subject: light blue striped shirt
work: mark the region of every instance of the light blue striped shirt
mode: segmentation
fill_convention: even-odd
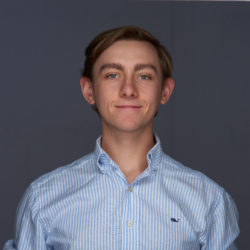
[[[214,250],[236,249],[233,242],[239,233],[237,209],[229,194],[221,187],[201,173],[188,168],[163,153],[159,139],[147,155],[148,168],[129,185],[124,175],[119,168],[101,148],[99,137],[94,152],[66,166],[57,169],[41,177],[32,183],[26,191],[19,205],[17,213],[15,239],[5,243],[4,250],[16,249],[25,250],[43,250],[47,249],[60,250],[95,249],[106,250],[130,250],[144,249],[158,250],[162,249],[185,250],[207,249]]]

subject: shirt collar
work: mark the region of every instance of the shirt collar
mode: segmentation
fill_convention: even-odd
[[[160,140],[158,136],[154,132],[154,137],[156,142],[155,144],[150,150],[147,155],[148,162],[149,168],[155,170],[159,167],[161,160],[163,152],[162,149]]]
[[[117,166],[114,162],[106,152],[102,149],[101,144],[101,136],[97,138],[94,153],[96,157],[96,161],[97,165],[103,174],[107,172],[114,166]],[[154,137],[156,142],[154,146],[150,149],[147,155],[148,165],[149,169],[154,171],[159,167],[163,153],[160,140],[158,136],[154,133]]]
[[[103,174],[104,173],[105,173],[111,169],[113,162],[113,161],[106,152],[102,149],[101,144],[101,135],[98,139],[97,137],[94,153],[96,157],[96,161],[97,165]]]

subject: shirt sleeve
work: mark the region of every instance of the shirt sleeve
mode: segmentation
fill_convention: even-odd
[[[38,206],[36,200],[36,193],[31,185],[26,191],[23,196],[19,204],[17,211],[15,225],[15,235],[14,239],[7,241],[4,246],[3,250],[43,250],[47,250],[46,243],[45,238],[46,240],[46,232],[45,227],[41,220],[39,216],[39,211]]]
[[[229,194],[223,191],[218,198],[216,203],[212,210],[210,220],[208,224],[206,241],[201,250],[213,250],[215,249],[220,250],[238,250],[234,242],[239,234],[238,217],[238,211],[236,206],[233,200]]]

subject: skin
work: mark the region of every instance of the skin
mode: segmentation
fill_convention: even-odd
[[[154,117],[160,105],[166,103],[169,99],[172,93],[174,86],[174,82],[172,78],[163,79],[158,56],[154,47],[149,42],[121,40],[116,42],[108,48],[102,53],[94,64],[92,81],[84,76],[80,81],[82,92],[85,99],[91,105],[96,104],[100,114],[102,129],[102,147],[117,164],[126,177],[128,183],[130,183],[147,168],[147,154],[154,144],[153,131],[153,125]]]

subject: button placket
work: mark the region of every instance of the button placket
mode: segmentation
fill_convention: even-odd
[[[128,249],[128,239],[134,239],[134,235],[138,233],[139,208],[138,203],[139,203],[138,198],[138,188],[137,184],[133,183],[134,184],[127,185],[125,193],[124,206],[123,220],[122,229],[122,245],[121,250],[125,250]]]
[[[133,205],[133,196],[132,198],[130,193],[128,196],[128,198],[129,214],[127,220],[128,218],[127,223],[127,227],[130,228],[133,226],[133,222],[132,218],[133,219],[132,217],[134,208]],[[128,188],[128,192],[131,193],[133,192],[133,188],[131,184]]]

